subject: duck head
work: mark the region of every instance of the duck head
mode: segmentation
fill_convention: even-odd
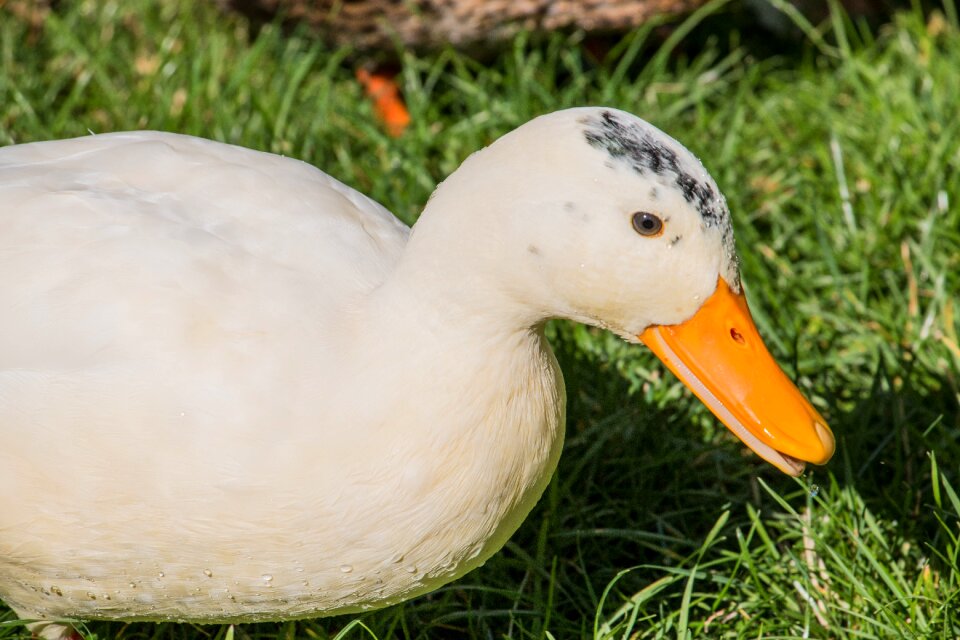
[[[611,330],[630,342],[643,342],[753,451],[786,473],[800,476],[806,462],[823,465],[833,456],[834,438],[825,421],[775,363],[755,327],[742,290],[729,210],[717,186],[697,158],[674,139],[630,113],[608,108],[575,108],[534,119],[472,156],[436,190],[411,238],[412,247],[442,236],[447,259],[442,264],[467,263],[462,290],[473,292],[502,291],[501,305],[515,309],[531,325],[551,317],[564,317]]]

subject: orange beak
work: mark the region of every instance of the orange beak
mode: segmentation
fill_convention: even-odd
[[[798,476],[804,471],[804,463],[824,464],[832,457],[835,447],[834,436],[825,421],[778,366],[760,338],[743,294],[733,292],[721,277],[716,290],[693,317],[678,325],[653,325],[638,336],[693,392],[729,429],[757,454],[789,475]]]

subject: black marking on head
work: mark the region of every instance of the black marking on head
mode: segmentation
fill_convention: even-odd
[[[677,235],[672,238],[670,242],[670,246],[674,246],[682,239],[682,235]]]
[[[584,136],[590,145],[605,151],[615,160],[628,163],[632,169],[641,175],[651,174],[664,177],[671,177],[685,199],[699,212],[707,226],[722,224],[729,215],[723,202],[710,183],[700,180],[683,170],[678,154],[646,131],[632,123],[624,123],[611,111],[603,111],[598,119],[586,119],[587,129]]]
[[[538,247],[532,244],[531,244],[527,246],[527,250],[530,254],[540,257],[541,253]]]
[[[664,186],[673,183],[688,203],[700,214],[704,227],[716,227],[720,230],[723,244],[727,250],[733,272],[737,272],[736,255],[734,248],[733,232],[729,211],[723,198],[716,190],[710,181],[699,179],[684,170],[679,154],[652,132],[632,122],[626,122],[610,110],[604,110],[597,116],[584,117],[580,122],[586,126],[584,133],[586,141],[593,147],[606,152],[612,160],[626,164],[642,177],[656,176]],[[650,194],[653,199],[657,196],[655,186]],[[729,283],[736,289],[740,283]]]
[[[658,200],[659,198],[659,193],[657,188],[653,186],[650,190],[649,194],[649,198],[654,201]]]

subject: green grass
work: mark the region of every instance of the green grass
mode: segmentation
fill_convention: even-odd
[[[906,12],[883,27],[867,27],[836,12],[825,25],[805,25],[804,42],[772,59],[751,37],[692,20],[664,44],[655,44],[648,29],[626,36],[600,61],[585,53],[577,37],[519,38],[485,65],[447,50],[423,57],[404,54],[401,81],[415,124],[401,140],[385,137],[352,79],[353,56],[269,26],[252,36],[243,21],[218,17],[206,4],[129,2],[67,2],[36,26],[0,7],[0,144],[134,128],[156,128],[195,134],[304,158],[370,195],[411,223],[433,187],[469,153],[539,113],[573,105],[606,104],[636,112],[672,134],[700,155],[725,192],[735,216],[743,273],[756,319],[774,354],[830,421],[839,439],[836,459],[798,483],[748,455],[650,355],[595,330],[558,323],[550,331],[566,374],[570,402],[567,446],[557,476],[541,502],[506,548],[480,569],[434,594],[362,617],[231,628],[94,622],[85,628],[95,638],[805,638],[960,638],[960,415],[960,31],[952,1],[933,13]],[[16,623],[0,623],[0,638],[25,635]]]

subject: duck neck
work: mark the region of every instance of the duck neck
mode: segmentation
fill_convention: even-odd
[[[449,333],[488,337],[538,333],[543,324],[543,318],[517,304],[483,274],[475,272],[462,263],[452,265],[449,261],[403,260],[394,274],[371,295],[371,301],[385,321],[414,324],[421,330],[438,338]]]
[[[499,335],[538,332],[549,315],[529,296],[521,294],[519,276],[511,277],[500,247],[482,233],[470,233],[458,228],[458,220],[441,219],[427,209],[415,227],[403,255],[394,272],[373,295],[382,304],[395,311],[401,308],[412,310],[416,316],[414,320],[433,332],[449,329]]]

